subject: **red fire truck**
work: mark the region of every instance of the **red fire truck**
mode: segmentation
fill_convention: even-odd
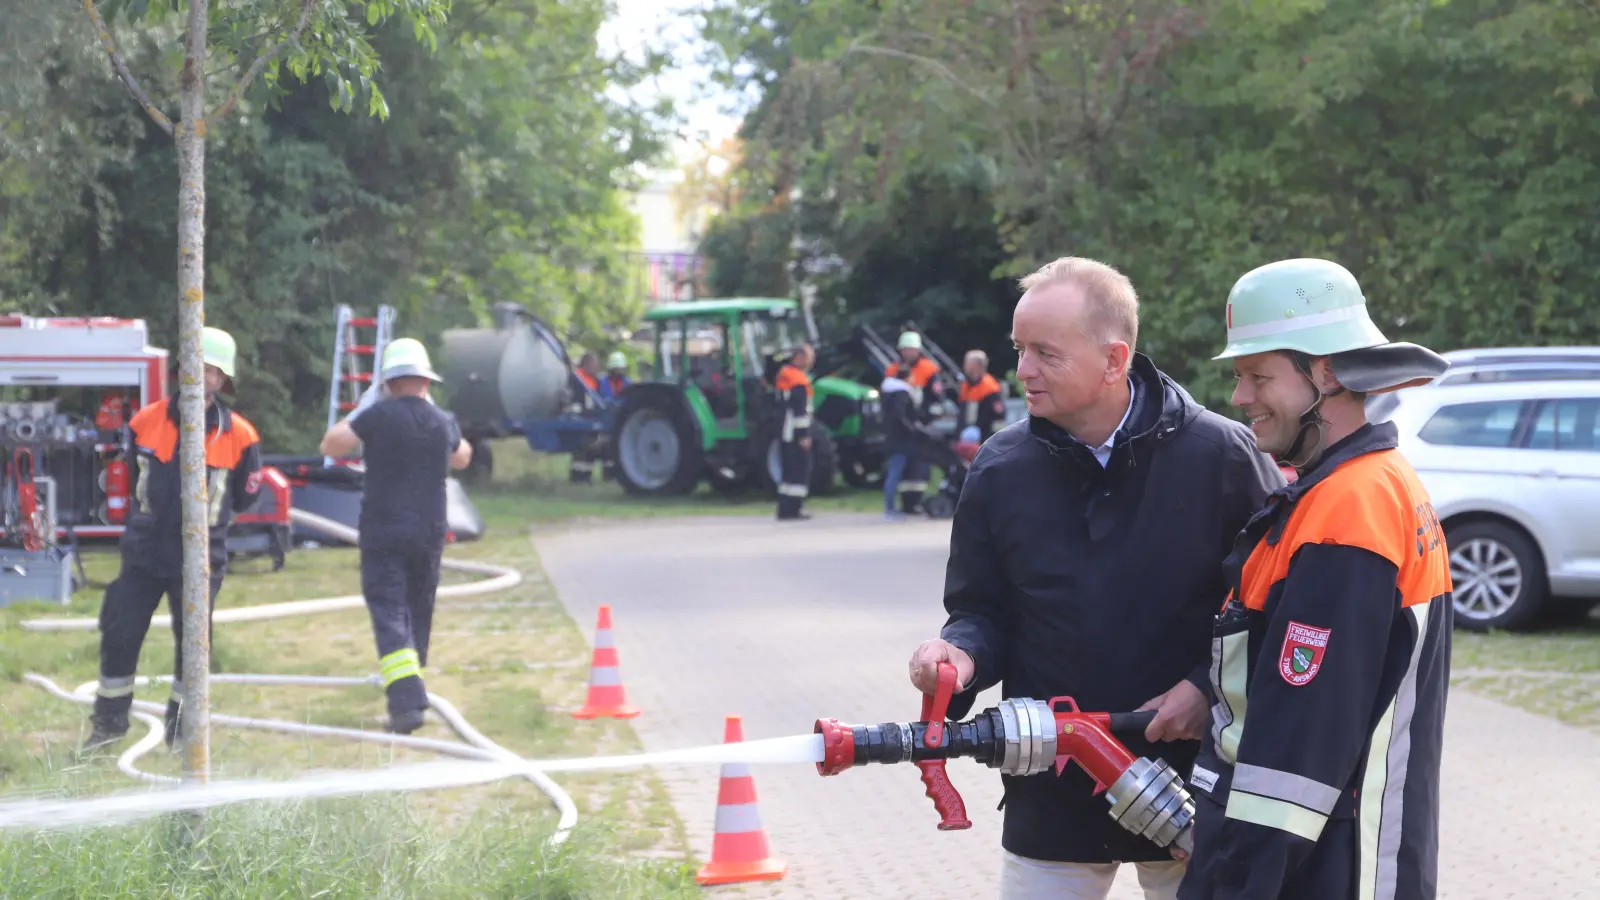
[[[132,479],[127,452],[127,424],[135,411],[167,394],[170,364],[167,350],[150,346],[145,320],[113,318],[52,318],[0,315],[0,484],[0,542],[29,549],[84,538],[118,538],[123,532]],[[230,553],[271,555],[278,569],[289,546],[290,485],[280,472],[269,467],[264,473],[262,498],[252,509],[236,518],[229,535]]]

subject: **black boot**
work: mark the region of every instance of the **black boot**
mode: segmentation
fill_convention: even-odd
[[[97,697],[94,711],[89,718],[91,731],[79,751],[84,754],[91,754],[106,748],[122,740],[129,730],[129,716],[126,709],[107,708],[116,702]]]
[[[391,733],[408,734],[424,725],[424,710],[428,708],[426,689],[420,676],[411,675],[396,680],[386,688],[388,711],[388,719],[384,728]]]
[[[169,699],[165,713],[165,730],[164,737],[165,743],[169,750],[174,748],[179,735],[180,721],[180,703],[175,699]]]

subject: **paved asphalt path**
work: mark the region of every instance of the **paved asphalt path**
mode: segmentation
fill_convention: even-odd
[[[907,660],[918,641],[935,635],[943,620],[941,592],[949,524],[924,520],[889,524],[872,515],[824,514],[805,524],[727,517],[626,522],[537,534],[535,540],[544,565],[566,608],[585,631],[592,631],[598,604],[612,605],[622,675],[630,697],[645,713],[633,723],[649,751],[720,743],[725,714],[743,716],[746,740],[810,733],[819,716],[860,724],[916,719],[921,700],[907,679]],[[1447,725],[1440,900],[1600,899],[1600,737],[1460,691],[1451,696]],[[866,767],[823,779],[810,764],[753,766],[763,821],[775,852],[791,864],[783,881],[718,890],[734,897],[789,898],[996,896],[999,867],[999,777],[990,770],[963,759],[948,766],[974,827],[960,832],[937,832],[938,817],[913,765]],[[661,768],[697,855],[709,859],[718,781],[716,766]],[[1124,868],[1111,895],[1114,900],[1141,898],[1130,866]],[[999,700],[998,689],[979,696],[978,710]]]

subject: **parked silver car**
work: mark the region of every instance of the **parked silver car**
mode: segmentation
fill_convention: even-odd
[[[1544,613],[1579,614],[1600,602],[1600,348],[1504,348],[1447,353],[1453,369],[1428,386],[1371,398],[1367,407],[1373,421],[1393,420],[1400,431],[1400,445],[1430,493],[1450,550],[1457,624],[1474,630],[1513,629],[1531,624]]]

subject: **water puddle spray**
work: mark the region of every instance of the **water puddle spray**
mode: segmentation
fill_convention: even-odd
[[[66,800],[32,800],[0,803],[0,829],[45,829],[123,824],[178,811],[196,810],[249,801],[306,800],[374,792],[422,790],[476,785],[538,772],[547,773],[637,768],[651,765],[744,763],[759,764],[795,764],[820,762],[823,758],[823,739],[819,734],[720,744],[651,753],[552,760],[440,761],[369,770],[320,772],[285,780],[253,779],[121,793],[100,797]]]

